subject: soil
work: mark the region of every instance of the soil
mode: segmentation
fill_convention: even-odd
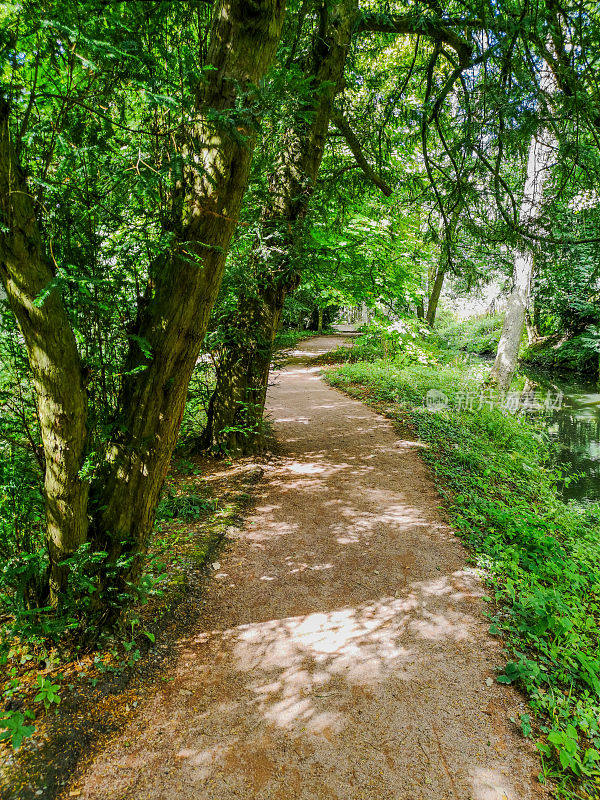
[[[271,800],[529,800],[546,796],[536,777],[541,769],[533,745],[522,737],[510,719],[525,711],[520,695],[493,680],[503,661],[501,644],[488,633],[481,580],[468,563],[467,553],[442,518],[441,501],[420,455],[422,443],[398,437],[391,423],[363,405],[325,385],[309,358],[339,345],[341,337],[331,336],[308,340],[295,354],[301,358],[276,374],[267,402],[280,452],[265,464],[254,509],[216,566],[204,609],[193,630],[180,639],[171,670],[140,704],[124,729],[99,752],[65,795],[90,800],[226,800],[256,798]]]
[[[190,518],[184,515],[161,519],[155,529],[150,555],[159,558],[162,592],[130,607],[114,637],[90,652],[72,651],[65,646],[62,652],[52,651],[56,659],[52,664],[33,658],[22,663],[17,650],[4,671],[16,669],[21,689],[15,709],[36,708],[35,733],[16,753],[8,741],[0,742],[0,800],[56,800],[85,759],[108,739],[122,731],[126,721],[153,684],[169,674],[171,665],[178,656],[177,643],[196,626],[203,612],[206,586],[214,573],[208,566],[216,561],[224,543],[244,518],[251,503],[253,490],[263,471],[252,459],[238,459],[234,466],[204,455],[174,460],[165,485],[165,497],[197,496],[209,501],[207,507]],[[44,713],[34,701],[38,676],[59,684],[61,703]],[[124,646],[132,641],[132,631],[127,620],[138,620],[133,636],[137,652],[134,664]],[[155,639],[155,646],[150,643],[149,635]]]

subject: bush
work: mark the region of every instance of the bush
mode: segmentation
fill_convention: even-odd
[[[391,320],[381,315],[363,327],[350,348],[341,347],[322,356],[317,360],[321,363],[348,363],[373,360],[380,358],[391,358],[398,364],[408,364],[412,363],[433,364],[437,361],[432,342],[427,341],[432,332],[427,325],[417,319],[405,319]]]
[[[497,349],[498,343],[502,329],[503,320],[501,315],[492,315],[490,316],[478,317],[467,319],[461,322],[451,322],[437,329],[438,336],[447,347],[454,350],[459,350],[478,355],[494,355]]]
[[[600,356],[600,329],[591,328],[584,333],[557,342],[556,337],[527,348],[523,356],[523,360],[542,369],[557,369],[563,371],[572,371],[584,374],[598,375]]]

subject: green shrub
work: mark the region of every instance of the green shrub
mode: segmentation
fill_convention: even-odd
[[[438,327],[436,331],[443,343],[450,349],[459,350],[478,355],[491,355],[495,354],[502,329],[503,319],[501,314],[486,316],[476,317],[457,322],[450,322],[443,326]]]
[[[425,364],[436,364],[437,360],[433,341],[430,341],[431,329],[421,321],[414,319],[398,319],[393,321],[381,315],[363,327],[353,342],[352,347],[341,347],[322,356],[317,360],[321,363],[346,363],[392,358],[398,364],[420,363]]]
[[[526,348],[522,358],[526,362],[544,369],[557,369],[563,371],[571,371],[593,375],[598,375],[600,356],[600,330],[596,328],[591,328],[586,332],[559,342],[555,338]]]

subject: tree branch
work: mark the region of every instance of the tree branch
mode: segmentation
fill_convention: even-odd
[[[378,187],[387,198],[392,194],[392,189],[374,170],[370,165],[363,152],[358,138],[347,121],[339,111],[332,114],[331,120],[341,133],[349,147],[358,165],[373,184]]]
[[[419,34],[427,36],[437,42],[447,44],[457,53],[461,67],[465,67],[469,64],[473,50],[473,46],[454,31],[447,27],[439,20],[430,17],[418,16],[410,14],[402,15],[368,12],[363,14],[359,20],[357,29],[359,33],[366,32],[377,32],[403,34]]]

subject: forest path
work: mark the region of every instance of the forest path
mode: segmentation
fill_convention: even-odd
[[[233,800],[528,800],[545,796],[536,779],[540,767],[532,745],[516,734],[508,718],[522,714],[521,699],[513,689],[490,682],[502,660],[500,645],[488,635],[480,580],[466,564],[465,550],[441,519],[438,496],[419,453],[420,443],[399,439],[390,422],[356,401],[326,386],[307,359],[281,370],[267,400],[282,452],[267,464],[254,510],[222,559],[197,630],[179,643],[179,656],[167,681],[143,702],[124,732],[97,755],[78,784],[84,800]],[[341,337],[322,337],[305,342],[299,349],[306,357],[336,347]]]

